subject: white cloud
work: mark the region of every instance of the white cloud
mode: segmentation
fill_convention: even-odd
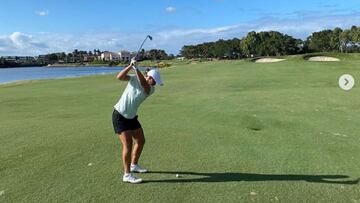
[[[3,53],[8,53],[11,51],[9,50],[14,50],[15,48],[14,44],[12,42],[8,36],[0,36],[0,56],[2,52]]]
[[[232,25],[230,26],[218,27],[214,28],[204,29],[179,29],[167,31],[163,31],[158,33],[157,34],[161,36],[161,39],[169,39],[175,37],[183,37],[195,35],[218,35],[222,33],[230,32],[232,30],[239,28],[239,25]]]
[[[7,36],[0,36],[0,55],[35,55],[42,52],[38,50],[43,50],[49,48],[45,43],[37,39],[34,39],[33,36],[19,32],[15,32]]]
[[[176,8],[174,7],[170,6],[165,9],[167,11],[165,12],[172,13],[176,12]]]
[[[274,30],[282,32],[299,38],[303,38],[303,39],[312,33],[318,31],[326,29],[332,29],[336,27],[347,29],[354,25],[359,25],[360,19],[360,12],[354,13],[344,14],[340,15],[314,16],[307,16],[301,17],[294,19],[279,19],[275,18],[259,20],[257,23],[252,26],[252,29],[256,31],[261,31]]]
[[[141,41],[140,37],[135,37],[138,35],[126,35],[122,33],[95,33],[75,34],[53,33],[37,33],[30,35],[19,32],[15,32],[9,35],[0,35],[0,55],[30,55],[30,56],[43,54],[57,52],[70,52],[76,49],[85,50],[89,51],[90,50],[97,49],[114,51],[118,51],[122,49],[126,49],[135,50],[135,48]],[[122,45],[127,41],[127,46]]]
[[[49,15],[49,11],[47,10],[43,11],[37,11],[36,14],[40,16],[45,16]]]
[[[22,48],[23,48],[32,40],[32,36],[30,35],[25,34],[20,32],[16,32],[12,33],[9,37],[10,41],[11,40],[15,47]]]
[[[177,29],[161,31],[154,35],[154,38],[161,39],[158,46],[175,54],[184,45],[202,43],[208,41],[214,41],[222,38],[223,39],[241,38],[251,31],[268,31],[272,30],[277,31],[299,38],[304,39],[312,33],[318,31],[325,29],[332,29],[336,27],[347,29],[354,25],[359,25],[360,19],[360,12],[353,12],[353,13],[334,15],[323,15],[315,17],[313,16],[300,16],[297,18],[282,19],[278,18],[269,18],[259,19],[255,21],[232,25],[211,28],[203,29]]]
[[[347,13],[349,14],[321,16],[316,17],[312,16],[300,16],[296,18],[281,19],[277,18],[265,18],[250,22],[224,26],[208,28],[182,29],[164,29],[148,33],[142,32],[135,33],[113,32],[93,32],[68,34],[64,33],[36,33],[28,34],[19,32],[15,32],[9,35],[0,35],[0,55],[36,55],[57,52],[70,52],[75,49],[86,50],[100,49],[101,50],[118,51],[124,49],[132,51],[136,51],[146,35],[150,34],[154,38],[153,41],[147,41],[144,48],[149,49],[153,48],[166,50],[169,53],[177,54],[183,45],[195,44],[222,39],[240,38],[250,31],[266,31],[273,30],[282,32],[291,35],[295,37],[304,39],[313,32],[325,29],[331,29],[338,27],[345,29],[349,28],[353,25],[359,25],[360,19],[360,12]],[[154,28],[153,30],[159,30]]]

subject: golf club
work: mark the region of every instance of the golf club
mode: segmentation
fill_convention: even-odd
[[[143,46],[145,42],[148,38],[151,40],[152,40],[152,36],[149,35],[148,34],[142,43],[135,57],[134,58],[136,61],[138,56],[138,55]]]

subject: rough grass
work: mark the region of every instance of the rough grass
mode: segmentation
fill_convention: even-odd
[[[35,81],[28,83],[0,85],[0,202],[253,202],[360,202],[360,187],[357,180],[360,176],[360,125],[360,90],[357,86],[349,92],[342,91],[336,83],[341,74],[350,72],[356,79],[360,77],[359,61],[350,59],[335,63],[327,62],[320,63],[297,60],[292,60],[271,64],[257,64],[245,61],[217,62],[205,62],[198,64],[176,64],[177,68],[161,69],[165,86],[156,89],[156,93],[143,104],[139,111],[139,117],[145,130],[147,141],[141,161],[142,165],[151,169],[152,173],[138,175],[147,182],[138,186],[121,183],[120,156],[120,144],[113,132],[111,121],[112,106],[116,103],[126,84],[115,80],[113,76],[95,76],[68,79]],[[176,173],[182,174],[182,178],[175,178]]]

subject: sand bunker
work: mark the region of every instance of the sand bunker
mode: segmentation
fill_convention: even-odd
[[[283,59],[269,58],[262,58],[257,60],[254,62],[259,63],[269,63],[280,62],[285,60],[287,59]]]
[[[316,57],[311,57],[307,59],[310,61],[322,61],[320,62],[326,61],[324,62],[329,61],[340,61],[340,59],[332,57],[320,56],[314,56]]]

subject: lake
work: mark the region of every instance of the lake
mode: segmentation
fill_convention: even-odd
[[[6,83],[18,81],[28,80],[41,79],[64,78],[73,77],[77,77],[89,75],[106,74],[113,74],[119,72],[123,68],[121,67],[86,67],[34,67],[12,68],[0,68],[0,83]],[[140,68],[141,71],[145,68]]]

